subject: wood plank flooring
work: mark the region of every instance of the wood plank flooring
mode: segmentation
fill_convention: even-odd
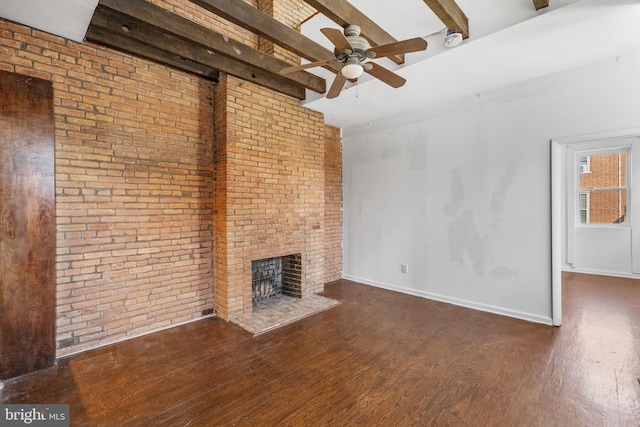
[[[105,347],[60,360],[56,367],[6,382],[0,394],[3,403],[70,403],[72,426],[355,426],[639,426],[640,422],[640,281],[574,274],[563,275],[564,296],[564,326],[554,328],[387,291],[343,280],[327,285],[324,296],[341,301],[341,305],[255,338],[235,325],[212,318]]]

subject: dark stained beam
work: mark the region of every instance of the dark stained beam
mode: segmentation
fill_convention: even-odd
[[[291,65],[256,49],[252,48],[159,7],[153,5],[144,0],[100,0],[99,5],[160,31],[162,35],[155,37],[147,43],[163,51],[168,35],[198,46],[217,55],[222,55],[265,73],[275,81],[287,80],[308,89],[321,93],[326,90],[326,82],[321,78],[306,72],[291,73],[285,77],[278,75],[279,71]],[[126,25],[119,22],[120,26]]]
[[[467,17],[454,0],[423,0],[425,3],[447,27],[449,29],[455,32],[459,32],[463,37],[465,39],[469,37],[469,25]]]
[[[171,53],[137,41],[135,39],[111,32],[95,25],[90,25],[86,34],[86,39],[89,41],[114,48],[152,61],[195,74],[202,77],[215,81],[219,80],[219,70],[195,62],[181,55],[171,54]]]
[[[86,39],[113,47],[133,54],[214,80],[218,79],[219,70],[299,99],[305,99],[304,87],[278,76],[275,77],[261,69],[234,60],[225,56],[213,53],[204,48],[163,32],[157,28],[121,14],[103,6],[99,5],[96,9],[87,33]],[[163,40],[162,47],[153,46],[159,40]]]
[[[344,28],[352,23],[361,27],[361,36],[365,38],[374,46],[378,46],[391,43],[398,41],[380,27],[363,13],[345,0],[303,0],[308,4],[333,21]],[[388,57],[397,64],[402,64],[404,61],[404,55],[397,55]]]
[[[332,51],[300,34],[300,33],[247,3],[241,0],[189,0],[193,3],[217,15],[278,45],[295,53],[311,62],[334,59],[335,57]],[[332,64],[326,67],[336,72],[342,67]]]
[[[545,8],[549,6],[549,0],[532,0],[534,5],[535,9],[538,10]]]

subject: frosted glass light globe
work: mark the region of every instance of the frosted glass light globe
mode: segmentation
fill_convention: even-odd
[[[362,65],[358,64],[347,64],[341,68],[341,73],[345,78],[350,79],[355,79],[359,77],[363,74],[364,70]]]

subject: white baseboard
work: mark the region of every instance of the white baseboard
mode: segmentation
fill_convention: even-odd
[[[395,285],[358,277],[343,274],[344,279],[353,281],[372,286],[402,293],[463,307],[491,313],[533,322],[548,325],[552,325],[552,318],[500,307],[485,304],[442,295],[425,291]]]
[[[640,274],[636,274],[625,272],[616,272],[600,270],[594,270],[577,268],[573,268],[569,266],[563,266],[562,269],[563,272],[567,272],[585,274],[614,277],[636,279],[640,279]]]

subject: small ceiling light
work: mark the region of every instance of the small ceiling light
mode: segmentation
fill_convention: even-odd
[[[344,65],[340,71],[343,76],[348,79],[355,79],[361,76],[364,71],[364,67],[359,63],[357,58],[349,58],[348,62]]]
[[[447,35],[445,38],[444,43],[445,47],[450,48],[455,47],[461,44],[463,38],[462,34],[456,32],[452,32],[449,28],[447,31]]]

